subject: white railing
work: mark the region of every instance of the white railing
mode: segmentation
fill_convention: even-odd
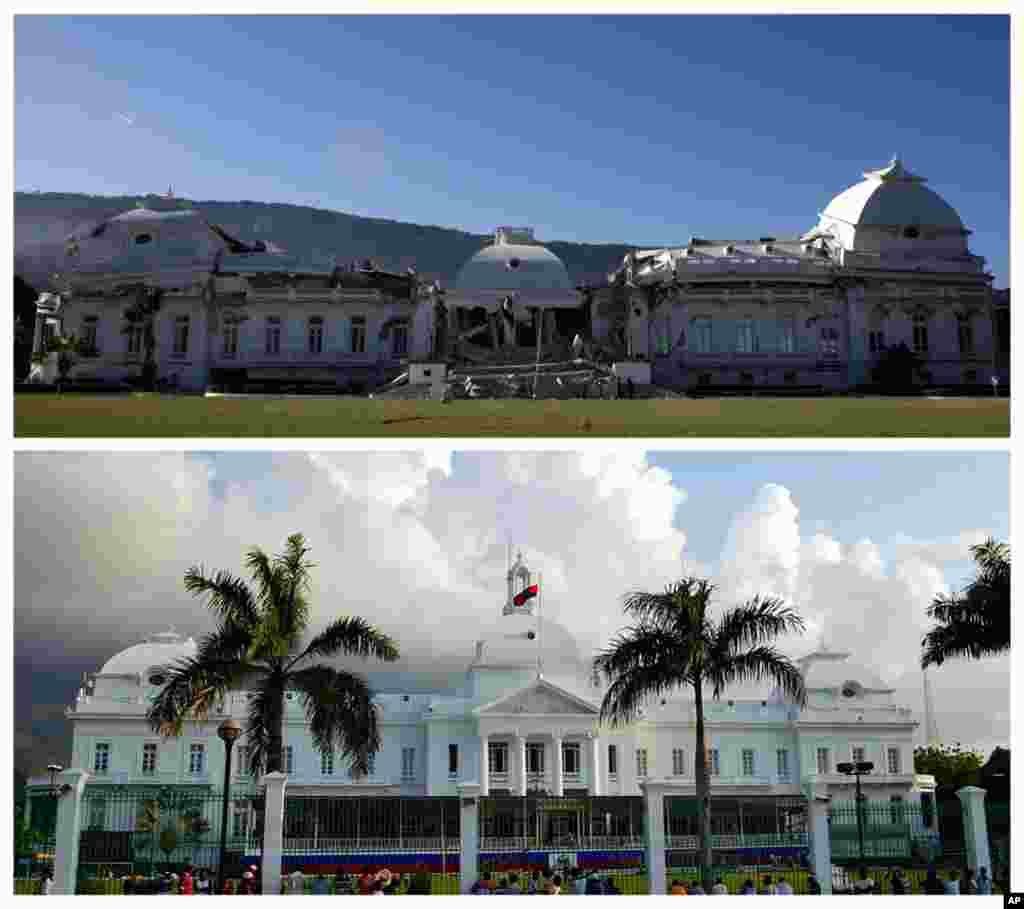
[[[389,851],[415,850],[420,851],[446,851],[457,852],[460,848],[460,840],[453,838],[425,837],[371,838],[303,837],[299,838],[285,837],[283,849],[287,853],[313,853],[324,854],[354,852]]]

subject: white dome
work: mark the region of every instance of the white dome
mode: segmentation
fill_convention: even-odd
[[[495,243],[481,250],[465,263],[456,277],[454,288],[458,291],[502,290],[573,290],[567,270],[559,258],[544,247],[533,242],[531,229],[498,228]]]
[[[191,638],[186,639],[172,631],[168,631],[151,635],[146,641],[129,647],[110,658],[100,670],[100,675],[123,675],[144,674],[154,667],[166,665],[179,659],[194,656],[197,650],[196,642]]]
[[[478,655],[474,662],[474,668],[518,668],[537,667],[538,651],[545,676],[563,673],[575,678],[585,668],[575,637],[562,625],[542,617],[538,628],[538,617],[527,614],[510,614],[501,616],[481,637],[482,647],[478,644]]]
[[[822,213],[822,220],[833,219],[857,227],[896,227],[919,226],[957,232],[964,232],[964,225],[955,209],[935,192],[924,186],[925,179],[908,172],[897,158],[886,167],[875,171],[864,172],[865,179],[836,196]]]
[[[862,664],[850,661],[849,654],[832,652],[820,649],[798,661],[804,673],[805,687],[809,690],[832,689],[842,689],[848,682],[853,683],[853,690],[889,692],[893,689],[881,679],[875,670]]]

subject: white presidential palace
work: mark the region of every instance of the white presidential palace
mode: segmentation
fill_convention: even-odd
[[[284,767],[288,796],[299,803],[388,800],[447,802],[457,807],[466,784],[479,784],[479,795],[514,807],[514,796],[529,796],[547,809],[545,834],[552,843],[576,835],[581,806],[604,802],[609,819],[614,808],[622,822],[596,830],[623,847],[640,848],[641,783],[670,780],[681,805],[693,801],[695,706],[684,693],[648,704],[639,721],[615,730],[598,722],[603,691],[570,632],[558,623],[540,618],[530,604],[515,606],[515,595],[536,582],[520,556],[508,572],[506,602],[494,608],[493,624],[477,643],[461,687],[450,691],[378,694],[382,743],[367,777],[354,776],[340,757],[316,751],[299,704],[287,697]],[[897,807],[932,799],[934,780],[913,774],[913,740],[917,723],[910,709],[895,702],[892,689],[848,654],[817,646],[799,660],[809,695],[803,708],[770,691],[706,703],[706,724],[713,796],[720,805],[745,803],[747,835],[759,812],[768,814],[768,834],[777,835],[775,810],[799,814],[808,790],[852,800],[852,780],[837,771],[841,762],[871,761],[875,770],[861,781],[868,800]],[[126,791],[162,789],[195,793],[220,789],[226,753],[215,729],[229,715],[245,727],[248,692],[235,691],[206,722],[187,723],[180,737],[163,739],[150,732],[145,719],[146,708],[165,679],[167,664],[196,652],[194,640],[163,631],[116,654],[88,679],[66,712],[73,731],[72,766],[89,774],[82,829],[136,829],[138,805],[112,818]],[[516,832],[510,816],[505,830],[497,808],[480,832],[495,847]],[[252,833],[244,814],[251,809],[241,800],[234,804],[234,834]],[[47,778],[30,779],[29,797],[50,798]],[[252,782],[243,758],[232,777],[239,787]],[[743,847],[742,830],[723,828],[733,846]],[[315,829],[302,831],[302,849],[314,849]],[[800,846],[807,827],[795,826],[788,842]]]
[[[157,300],[153,354],[160,381],[186,391],[262,386],[375,387],[406,373],[414,383],[446,363],[491,365],[584,359],[614,365],[619,376],[679,389],[730,387],[849,389],[871,382],[886,350],[903,345],[917,357],[914,381],[921,385],[982,386],[1007,373],[997,350],[992,281],[957,211],[896,158],[833,198],[812,228],[798,237],[713,240],[696,236],[680,247],[634,251],[599,285],[575,287],[564,264],[526,228],[497,228],[493,242],[465,262],[450,288],[409,273],[385,273],[371,264],[335,267],[263,242],[241,241],[194,210],[131,210],[69,238],[66,268],[36,306],[35,351],[42,355],[52,334],[73,334],[86,344],[70,375],[82,381],[117,382],[139,375],[145,355],[145,328],[124,318],[140,302]],[[56,358],[36,368],[36,379],[53,379]]]

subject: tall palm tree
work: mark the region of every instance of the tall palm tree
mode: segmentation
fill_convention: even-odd
[[[195,657],[180,659],[166,668],[168,679],[146,714],[152,729],[166,736],[179,735],[186,719],[201,719],[233,689],[244,687],[253,693],[244,730],[249,766],[253,773],[281,771],[285,692],[293,690],[302,702],[316,749],[322,754],[340,752],[360,775],[368,774],[370,757],[380,748],[380,738],[371,690],[362,675],[312,661],[338,654],[393,661],[400,655],[395,641],[359,617],[338,617],[303,647],[300,642],[308,624],[310,571],[315,565],[307,560],[308,547],[301,533],[287,538],[285,550],[272,558],[258,548],[250,549],[245,560],[256,590],[224,570],[208,577],[200,566],[191,567],[184,576],[185,588],[194,595],[209,598],[207,604],[220,620],[217,630],[201,639]]]
[[[989,537],[985,542],[971,546],[970,551],[976,565],[976,577],[962,592],[936,596],[927,611],[928,617],[938,622],[923,638],[922,669],[941,664],[949,658],[966,656],[973,659],[999,654],[1010,649],[1010,547]]]
[[[664,593],[632,592],[623,597],[623,611],[634,620],[595,658],[595,667],[610,684],[601,704],[601,721],[616,726],[636,720],[647,701],[682,687],[692,689],[695,703],[696,727],[696,790],[699,812],[699,852],[702,876],[707,885],[711,866],[710,797],[703,706],[706,685],[716,700],[729,685],[750,681],[774,683],[788,698],[801,705],[807,700],[801,670],[770,643],[780,635],[804,630],[803,619],[779,599],[756,597],[713,618],[708,614],[715,586],[706,580],[689,577],[667,587]]]

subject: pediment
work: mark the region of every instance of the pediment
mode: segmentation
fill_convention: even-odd
[[[550,683],[541,680],[513,694],[477,708],[475,712],[482,715],[552,715],[597,716],[599,712],[598,708],[586,701]]]

